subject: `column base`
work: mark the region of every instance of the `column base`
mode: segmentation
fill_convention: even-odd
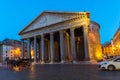
[[[64,61],[63,59],[61,62],[62,64],[66,62]]]
[[[34,65],[35,64],[38,62],[34,61]]]
[[[48,64],[54,64],[54,62],[52,61]]]
[[[34,63],[38,63],[39,62],[35,59],[34,58]]]
[[[73,64],[77,64],[77,61],[72,61]]]
[[[46,62],[42,61],[39,63],[43,64]]]

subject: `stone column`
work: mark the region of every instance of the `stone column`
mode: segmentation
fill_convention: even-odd
[[[63,44],[63,31],[60,31],[60,47],[61,59],[61,63],[64,63],[64,52],[63,49],[64,51],[63,47],[64,49]]]
[[[63,57],[64,61],[67,61],[67,50],[66,37],[65,32],[63,32],[63,46],[62,46],[64,54],[63,55],[64,59]]]
[[[51,63],[55,62],[54,61],[54,40],[53,33],[50,33],[50,49],[51,59]]]
[[[22,40],[22,59],[24,59],[24,40]]]
[[[68,33],[66,37],[67,39],[66,44],[67,42],[67,49],[68,59],[71,63],[71,57],[70,44],[69,35]]]
[[[48,58],[47,56],[48,60],[48,64],[49,63],[51,62],[51,58],[50,49],[50,41],[48,39],[47,43],[48,47],[47,45],[47,50]]]
[[[27,51],[29,60],[31,60],[31,51],[30,53],[31,49],[30,39],[28,37],[27,42],[28,40],[27,47]]]
[[[88,26],[86,24],[84,27],[83,25],[83,30],[84,42],[84,47],[85,57],[85,61],[89,61],[89,59],[90,61],[89,56],[88,43]]]
[[[40,45],[41,47],[40,40],[39,38],[38,45],[38,61],[39,63],[41,59],[40,56],[41,58],[40,52],[41,54],[41,49]]]
[[[36,36],[34,36],[34,62],[37,62],[37,43]]]
[[[42,59],[41,64],[44,64],[44,35],[42,33],[41,38],[41,61]]]
[[[75,37],[74,30],[76,29],[72,28],[70,29],[71,37],[71,45],[72,55],[72,59],[73,63],[76,62],[76,55],[75,42]]]

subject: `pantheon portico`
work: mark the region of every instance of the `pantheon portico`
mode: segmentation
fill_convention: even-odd
[[[29,59],[33,58],[35,62],[46,63],[56,63],[62,62],[60,63],[69,62],[90,61],[92,59],[96,59],[96,54],[101,54],[100,40],[99,30],[100,26],[96,22],[90,21],[90,13],[88,12],[43,12],[34,20],[23,29],[21,31],[19,34],[23,43],[22,46],[22,57],[23,59],[25,55],[24,52],[24,42],[28,43],[27,44],[27,53]],[[31,55],[31,51],[33,50],[33,55]],[[97,51],[95,50],[99,50],[98,53],[96,53]],[[97,44],[97,47],[95,47],[96,46]],[[95,35],[94,33],[95,31]],[[90,38],[92,39],[89,39]],[[94,48],[93,47],[94,45]]]

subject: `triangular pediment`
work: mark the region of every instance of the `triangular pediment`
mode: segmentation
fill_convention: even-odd
[[[42,13],[34,20],[27,26],[22,30],[21,31],[19,34],[21,34],[34,30],[38,29],[51,25],[61,22],[72,19],[73,18],[77,17],[77,15],[75,15],[79,13],[73,13],[71,12],[72,13],[66,12],[68,13],[64,12],[44,12]]]

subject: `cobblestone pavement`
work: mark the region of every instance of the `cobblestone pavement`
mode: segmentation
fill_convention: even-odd
[[[5,67],[0,67],[0,80],[120,80],[120,71],[102,71],[98,70],[97,65],[80,64],[53,64],[55,65],[47,64],[42,65],[38,64],[36,64],[32,66],[31,69],[25,69],[20,71],[16,71],[10,70]]]

